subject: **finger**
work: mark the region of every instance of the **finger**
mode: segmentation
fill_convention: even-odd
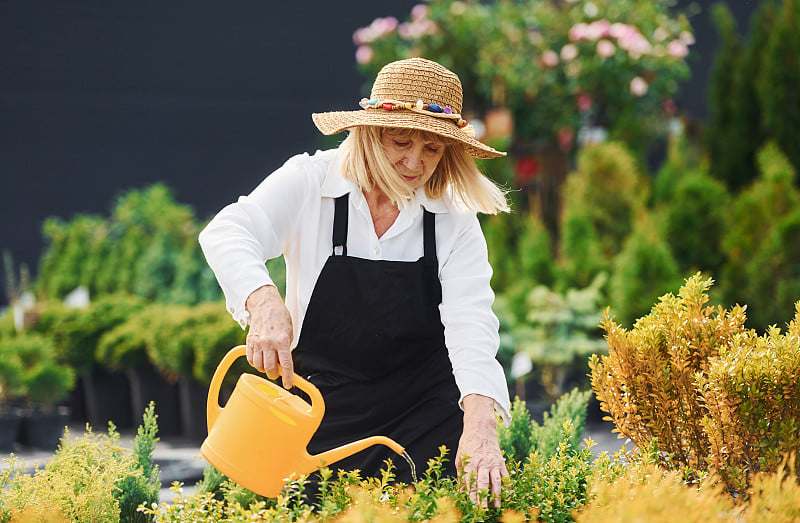
[[[490,471],[491,493],[491,497],[493,500],[493,506],[500,509],[501,501],[502,471],[497,469],[493,469]]]
[[[268,378],[273,380],[278,378],[280,372],[278,366],[276,350],[268,349],[264,351],[263,350],[262,355],[264,363],[264,370],[266,373]]]
[[[288,347],[277,351],[277,354],[281,370],[283,386],[287,389],[291,389],[293,385],[294,377],[293,363],[290,350]]]
[[[248,362],[256,369],[262,372],[264,369],[263,356],[261,351],[258,347],[256,343],[257,337],[248,337],[247,342],[247,352]]]
[[[481,493],[488,493],[490,486],[490,475],[488,470],[484,466],[478,470],[478,476],[476,488],[476,494]],[[481,501],[481,505],[485,508],[487,504],[487,500],[485,496]]]

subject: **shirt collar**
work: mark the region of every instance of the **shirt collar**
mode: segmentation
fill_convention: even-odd
[[[345,194],[360,190],[358,186],[351,180],[344,178],[340,170],[341,160],[340,152],[330,164],[321,186],[321,197],[336,198]],[[408,209],[414,209],[421,206],[429,211],[437,214],[448,213],[449,209],[446,203],[441,199],[429,199],[423,187],[414,191],[414,200]]]

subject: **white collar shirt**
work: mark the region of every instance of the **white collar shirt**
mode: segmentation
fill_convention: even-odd
[[[495,356],[499,344],[498,321],[491,308],[494,298],[490,285],[492,271],[488,261],[486,243],[475,213],[455,208],[449,201],[428,199],[423,189],[415,191],[413,200],[401,210],[396,220],[380,238],[376,234],[366,199],[354,183],[341,175],[337,149],[294,156],[260,183],[253,192],[221,210],[200,234],[201,248],[225,295],[227,309],[244,329],[249,321],[244,302],[255,289],[272,283],[264,261],[283,255],[286,263],[286,304],[292,319],[294,331],[293,348],[297,344],[306,311],[317,279],[332,250],[332,233],[335,198],[350,192],[347,244],[347,255],[372,260],[416,261],[423,255],[422,208],[436,214],[436,246],[442,290],[441,319],[445,329],[445,341],[461,399],[472,392],[492,398],[499,413],[508,423],[510,404],[503,370]]]

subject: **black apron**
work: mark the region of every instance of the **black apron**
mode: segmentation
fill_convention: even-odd
[[[348,194],[335,199],[332,254],[327,260],[315,285],[293,357],[297,372],[319,388],[325,401],[325,413],[320,426],[308,445],[309,453],[315,454],[373,435],[387,436],[404,447],[422,474],[429,459],[438,456],[440,445],[446,445],[449,451],[444,473],[455,476],[454,458],[463,425],[463,415],[458,403],[459,396],[444,340],[444,331],[438,307],[442,300],[435,246],[435,215],[425,210],[423,221],[424,256],[415,262],[370,260],[347,256]],[[409,465],[392,450],[382,445],[376,445],[331,465],[331,469],[360,470],[363,477],[378,477],[386,459],[392,459],[398,481],[412,482]]]

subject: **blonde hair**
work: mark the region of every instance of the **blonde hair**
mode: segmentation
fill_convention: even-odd
[[[448,198],[454,205],[477,212],[492,214],[510,211],[505,192],[479,171],[474,160],[459,142],[434,133],[412,129],[397,128],[396,132],[403,138],[407,136],[417,136],[426,141],[437,141],[444,144],[445,150],[434,173],[425,185],[426,196],[431,199]],[[394,167],[388,159],[381,143],[381,132],[387,128],[372,126],[354,126],[339,148],[343,151],[341,169],[344,177],[351,180],[363,190],[370,190],[375,187],[382,191],[390,200],[401,208],[407,205],[413,194],[413,189],[401,181]]]

